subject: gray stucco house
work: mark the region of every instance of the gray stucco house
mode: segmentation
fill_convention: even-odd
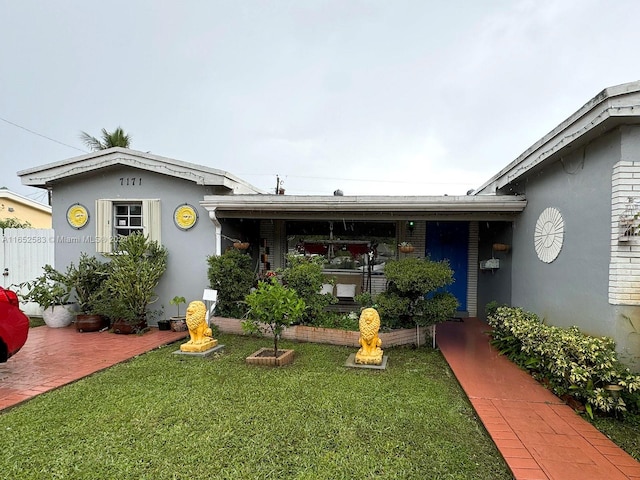
[[[379,292],[386,287],[382,269],[386,260],[409,254],[449,260],[456,276],[451,291],[460,301],[459,316],[484,316],[484,305],[493,300],[532,310],[553,325],[577,325],[588,334],[613,336],[623,359],[636,368],[640,367],[640,237],[636,236],[636,205],[640,190],[640,81],[604,90],[474,192],[465,196],[298,196],[266,194],[227,172],[127,149],[110,149],[18,172],[24,184],[50,190],[56,239],[56,266],[63,267],[84,252],[98,254],[109,250],[113,237],[138,229],[163,243],[169,250],[169,267],[159,288],[159,305],[167,306],[174,294],[198,300],[207,284],[205,257],[220,254],[237,240],[248,241],[257,276],[282,266],[289,251],[325,255],[329,260],[326,273],[342,285],[355,285],[355,291]],[[400,253],[396,245],[406,240],[416,248],[412,253]]]
[[[477,190],[476,195],[518,196],[527,199],[527,207],[512,224],[511,277],[510,304],[535,312],[551,324],[562,326],[578,325],[585,333],[610,336],[615,339],[622,358],[636,369],[640,367],[640,239],[637,235],[638,220],[635,216],[640,195],[640,81],[605,89],[541,139]]]

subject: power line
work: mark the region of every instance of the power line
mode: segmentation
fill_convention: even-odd
[[[416,185],[469,185],[469,182],[428,182],[416,181],[416,182],[397,180],[384,180],[378,179],[356,178],[332,177],[303,176],[295,175],[288,175],[286,174],[281,176],[286,179],[301,179],[345,181],[369,183],[405,184]],[[234,172],[234,175],[239,177],[262,176],[267,176],[272,177],[276,175],[272,174],[239,173],[238,173]]]
[[[51,141],[59,144],[79,151],[84,153],[88,153],[87,151],[65,143],[59,141],[42,134],[20,125],[1,117],[0,116],[0,120],[1,120],[11,125],[26,131],[30,133],[41,137]]]

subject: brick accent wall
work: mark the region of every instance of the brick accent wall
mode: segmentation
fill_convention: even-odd
[[[640,305],[640,236],[621,237],[620,217],[625,211],[631,196],[637,204],[640,200],[640,162],[619,161],[613,168],[612,183],[611,224],[611,254],[609,268],[609,282],[608,295],[609,303],[615,305]]]

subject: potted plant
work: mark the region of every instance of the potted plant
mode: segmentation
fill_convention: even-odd
[[[177,307],[177,316],[170,317],[170,327],[172,331],[187,331],[186,317],[180,315],[180,304],[186,304],[186,299],[182,296],[174,296],[169,302]]]
[[[82,332],[98,331],[109,326],[109,321],[108,317],[98,312],[101,299],[106,294],[103,284],[109,275],[110,264],[82,252],[77,266],[72,262],[67,269],[66,276],[69,284],[73,289],[73,294],[78,305],[78,312],[75,323],[77,331]]]
[[[257,289],[246,296],[246,301],[250,309],[248,313],[248,319],[241,324],[244,332],[262,334],[266,331],[273,335],[274,343],[273,348],[263,348],[254,353],[246,359],[247,363],[277,366],[284,365],[293,362],[294,350],[278,350],[278,341],[283,330],[301,318],[306,306],[304,301],[297,295],[296,291],[280,284],[275,278],[269,282],[259,281]]]
[[[104,283],[106,296],[103,300],[101,307],[106,314],[113,319],[112,328],[115,333],[137,333],[147,329],[147,317],[149,313],[149,306],[158,299],[155,290],[167,266],[167,249],[141,233],[133,233],[120,239],[113,252],[109,255],[111,259],[111,273]]]
[[[412,253],[415,249],[415,247],[409,242],[403,241],[398,245],[400,252],[405,253]]]
[[[24,282],[16,286],[19,291],[19,295],[22,301],[29,302],[35,302],[43,308],[43,319],[48,326],[54,328],[65,327],[71,324],[75,317],[76,312],[70,301],[72,288],[66,275],[58,271],[50,265],[46,264],[43,268],[44,273],[32,281]]]

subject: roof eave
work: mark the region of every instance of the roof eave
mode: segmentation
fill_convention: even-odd
[[[607,88],[598,94],[577,111],[529,148],[513,161],[477,189],[472,195],[492,194],[518,179],[529,171],[543,164],[557,160],[569,151],[580,147],[595,138],[620,125],[627,124],[640,124],[640,81]]]
[[[58,180],[116,165],[130,166],[190,181],[200,185],[221,186],[233,191],[239,184],[249,191],[260,193],[261,191],[244,181],[227,172],[169,158],[138,151],[116,147],[111,149],[99,151],[57,162],[51,163],[17,172],[23,184],[41,188],[46,188]]]
[[[276,216],[289,216],[293,214],[307,215],[319,213],[341,214],[350,213],[379,215],[384,214],[425,214],[436,213],[440,214],[471,213],[518,213],[524,210],[527,202],[523,197],[509,196],[448,196],[436,197],[370,196],[292,196],[270,195],[238,195],[236,196],[205,196],[200,205],[212,212],[246,212],[252,215],[263,217],[270,214]]]

